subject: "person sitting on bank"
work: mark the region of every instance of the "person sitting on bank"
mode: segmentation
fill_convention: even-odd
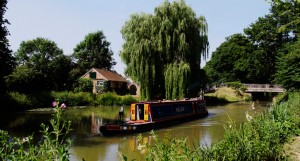
[[[119,120],[123,120],[124,110],[122,106],[120,107],[119,116]]]

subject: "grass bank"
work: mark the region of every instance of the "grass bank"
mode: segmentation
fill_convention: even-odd
[[[251,95],[242,91],[243,90],[237,89],[226,87],[219,87],[215,92],[211,93],[206,93],[205,96],[206,99],[208,104],[221,103],[239,102],[240,101],[250,101],[251,99]]]
[[[171,136],[167,135],[163,138],[159,138],[153,134],[154,143],[141,145],[138,147],[142,151],[146,151],[146,159],[149,160],[208,160],[232,160],[236,161],[243,160],[285,160],[289,158],[283,153],[283,145],[288,142],[293,138],[300,135],[300,93],[289,93],[287,96],[287,101],[283,102],[279,101],[267,110],[253,115],[246,115],[247,121],[237,126],[234,122],[230,122],[225,128],[225,132],[223,140],[209,147],[196,146],[192,148],[188,147],[184,138],[182,139],[173,139]],[[122,159],[126,160],[126,154]]]

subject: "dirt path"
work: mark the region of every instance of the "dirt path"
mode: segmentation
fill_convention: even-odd
[[[293,141],[291,143],[287,144],[284,146],[285,154],[286,155],[290,157],[289,159],[293,161],[300,161],[300,137],[295,137]]]

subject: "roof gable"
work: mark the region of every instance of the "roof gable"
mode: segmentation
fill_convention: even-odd
[[[104,69],[92,68],[92,69],[87,72],[87,73],[83,75],[83,77],[92,71],[94,71],[101,75],[104,78],[109,81],[127,82],[128,81],[119,74],[115,72],[106,70]]]

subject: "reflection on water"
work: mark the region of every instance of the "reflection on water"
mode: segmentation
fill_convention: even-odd
[[[94,114],[95,116],[94,112],[92,112],[91,125],[91,133],[94,134],[99,134],[100,132],[100,127],[103,123],[102,122],[103,119],[99,118],[95,118]]]
[[[115,119],[103,119],[97,110],[98,108],[86,108],[88,109],[83,109],[79,112],[65,117],[72,121],[72,129],[75,129],[71,132],[70,136],[74,143],[71,149],[71,160],[82,160],[82,158],[89,161],[104,160],[120,160],[122,154],[126,154],[129,160],[135,159],[138,160],[145,160],[144,152],[137,149],[139,143],[137,139],[137,134],[126,135],[106,137],[100,135],[99,128],[102,125],[115,122]],[[262,109],[269,106],[268,103],[261,102],[255,104],[255,110],[252,110],[252,102],[243,102],[239,103],[234,103],[221,106],[212,106],[208,107],[209,115],[204,118],[162,129],[156,130],[155,132],[161,139],[167,131],[174,138],[187,138],[187,144],[192,147],[201,145],[208,146],[217,142],[223,137],[224,127],[228,122],[232,121],[238,124],[244,121],[246,112],[251,113],[260,111]],[[48,121],[51,114],[40,114],[26,113],[12,119],[5,124],[7,126],[0,126],[1,129],[9,130],[14,136],[25,136],[35,131],[35,132],[39,131],[39,123]],[[153,143],[153,139],[149,132],[142,133],[142,143]],[[117,117],[119,108],[117,106],[114,111]],[[22,127],[27,127],[25,134]],[[87,116],[86,113],[90,113]]]

